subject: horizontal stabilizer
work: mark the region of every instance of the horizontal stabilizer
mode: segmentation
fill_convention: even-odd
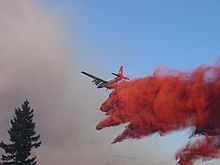
[[[119,75],[115,73],[111,73],[114,75],[118,77],[119,77]]]

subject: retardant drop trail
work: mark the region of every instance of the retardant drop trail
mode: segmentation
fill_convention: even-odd
[[[119,125],[123,123],[128,123],[123,132],[117,136],[113,143],[120,142],[128,138],[134,138],[139,139],[143,137],[148,136],[154,133],[158,133],[162,136],[168,133],[179,130],[194,127],[194,131],[190,137],[196,135],[200,135],[201,137],[188,142],[186,146],[176,153],[176,158],[179,165],[192,165],[195,160],[201,158],[205,160],[212,158],[220,158],[220,74],[220,65],[218,64],[214,66],[201,66],[190,72],[182,72],[165,68],[161,68],[155,71],[152,76],[141,78],[120,83],[118,85],[112,92],[109,97],[101,106],[100,110],[106,113],[107,118],[99,122],[96,127],[99,130],[107,127]]]

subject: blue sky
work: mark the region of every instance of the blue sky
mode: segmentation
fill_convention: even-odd
[[[220,2],[215,0],[209,1],[198,0],[192,1],[188,0],[184,1],[154,1],[140,0],[136,1],[132,0],[108,0],[104,1],[100,0],[75,0],[71,1],[65,0],[64,1],[58,0],[54,1],[48,0],[43,5],[52,6],[58,6],[64,9],[63,13],[65,25],[67,27],[69,35],[77,42],[82,44],[79,52],[81,60],[90,60],[100,57],[100,65],[104,64],[110,71],[115,69],[121,65],[125,65],[126,72],[134,77],[141,75],[151,74],[155,67],[162,64],[179,69],[190,69],[195,67],[200,64],[208,63],[213,64],[220,53],[220,49],[219,45],[220,41],[220,22],[218,18],[220,14],[219,8]]]
[[[166,65],[177,69],[186,70],[192,69],[201,64],[214,64],[220,53],[220,9],[219,11],[220,1],[216,0],[209,1],[207,0],[171,0],[167,1],[161,0],[45,0],[40,3],[46,7],[59,8],[62,16],[66,32],[73,42],[78,43],[77,51],[82,68],[90,63],[97,65],[96,68],[106,67],[103,70],[109,72],[117,70],[120,65],[124,65],[126,74],[135,77],[145,76],[151,74],[156,67],[160,65]],[[176,146],[181,146],[187,138],[186,132],[175,134],[166,138],[166,145],[170,144],[169,148],[174,152]],[[150,138],[149,140],[154,144],[158,143]],[[136,145],[142,145],[142,141],[141,143]],[[178,141],[175,143],[172,141]]]

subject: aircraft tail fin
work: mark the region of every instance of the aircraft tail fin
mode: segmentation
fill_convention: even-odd
[[[123,66],[121,66],[119,70],[118,75],[121,75],[122,77],[123,73]]]
[[[111,73],[114,75],[118,77],[122,77],[121,78],[129,80],[129,78],[125,77],[123,74],[123,67],[122,65],[119,69],[118,74],[116,73]]]
[[[112,74],[118,77],[123,77],[123,67],[122,65],[119,69],[118,73],[114,73],[114,71]]]

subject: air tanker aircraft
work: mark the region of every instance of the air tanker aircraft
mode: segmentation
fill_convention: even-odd
[[[117,75],[117,73],[111,73],[115,76],[117,76],[113,79],[109,80],[104,80],[95,76],[92,75],[86,72],[82,71],[81,73],[82,73],[94,79],[92,81],[97,87],[98,88],[104,88],[111,89],[115,88],[117,82],[118,82],[125,79],[125,80],[129,80],[129,78],[125,77],[123,74],[123,66],[121,66]]]

